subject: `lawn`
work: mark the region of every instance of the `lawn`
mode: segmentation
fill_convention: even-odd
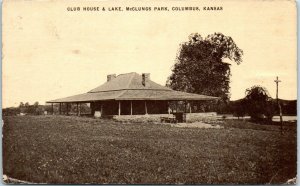
[[[178,128],[165,124],[118,123],[113,121],[71,116],[9,116],[4,118],[3,135],[3,172],[10,177],[34,183],[121,183],[145,183],[164,184],[168,183],[201,184],[245,184],[283,183],[296,176],[296,122],[286,126],[284,134],[280,134],[280,127],[276,125],[261,125],[239,120],[227,120],[222,123],[223,129]]]

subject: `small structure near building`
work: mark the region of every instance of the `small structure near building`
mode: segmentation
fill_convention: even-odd
[[[66,113],[67,115],[71,104],[76,104],[77,115],[81,115],[81,110],[80,108],[82,103],[89,103],[91,110],[91,115],[98,117],[117,116],[114,118],[123,118],[120,116],[128,116],[147,115],[163,115],[163,117],[170,115],[170,112],[179,114],[179,112],[186,113],[192,112],[192,103],[199,101],[206,101],[217,100],[218,97],[188,93],[179,91],[175,91],[167,87],[158,84],[150,80],[150,73],[144,73],[141,75],[133,72],[131,73],[121,74],[117,76],[113,74],[107,76],[107,82],[100,86],[93,89],[86,93],[59,99],[48,101],[46,102],[52,104],[52,112],[53,110],[53,104],[59,104],[59,114]],[[67,111],[62,111],[63,105],[64,105]],[[182,103],[180,108],[177,103],[180,101]]]

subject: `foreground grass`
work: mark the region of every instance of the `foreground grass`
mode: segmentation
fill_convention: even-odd
[[[241,121],[225,121],[223,129],[175,128],[168,125],[152,124],[122,124],[107,120],[98,120],[90,118],[59,116],[32,116],[14,117],[4,117],[3,138],[3,154],[4,174],[17,179],[38,183],[156,183],[160,184],[164,183],[209,184],[236,183],[243,184],[283,183],[296,176],[296,131],[295,126],[290,126],[282,136],[279,131],[279,126],[264,126]]]

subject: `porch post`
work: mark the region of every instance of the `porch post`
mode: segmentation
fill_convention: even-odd
[[[92,102],[90,102],[91,115],[93,116],[94,114],[94,103]]]
[[[78,116],[81,116],[81,103],[79,103],[79,105]]]
[[[101,104],[101,116],[103,116],[103,101]]]
[[[147,104],[145,99],[145,114],[147,115],[148,114],[147,109]]]
[[[61,107],[62,107],[60,102],[59,105],[59,113],[61,116]]]
[[[66,103],[66,115],[70,114],[69,113],[69,103]]]
[[[52,115],[54,115],[54,110],[53,103],[51,104],[52,110]]]
[[[132,107],[132,101],[130,101],[130,104],[131,108],[130,106],[131,110],[131,116],[133,112]]]
[[[121,101],[119,101],[118,114],[120,117],[121,113]]]
[[[78,116],[79,114],[79,103],[77,103],[76,107],[77,105],[77,107],[76,111]]]
[[[189,112],[192,113],[192,105],[190,101],[189,104]]]

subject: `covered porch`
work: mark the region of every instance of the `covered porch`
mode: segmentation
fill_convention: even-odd
[[[51,103],[51,114],[68,115],[75,115],[80,116],[84,115],[102,117],[118,115],[118,116],[125,115],[137,115],[160,114],[171,114],[180,112],[181,113],[193,113],[202,112],[201,107],[202,103],[213,102],[209,100],[204,101],[186,100],[103,100],[101,101],[79,102],[67,102]]]

